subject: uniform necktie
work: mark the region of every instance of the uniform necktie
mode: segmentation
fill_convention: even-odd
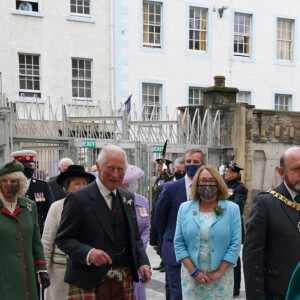
[[[116,212],[117,206],[117,200],[116,196],[112,191],[110,194],[112,198],[111,208],[111,212],[114,214]]]
[[[300,203],[300,195],[296,195],[297,196],[293,199],[298,203]]]

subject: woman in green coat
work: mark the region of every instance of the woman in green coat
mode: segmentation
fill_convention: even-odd
[[[37,209],[35,204],[32,200],[22,197],[27,189],[28,185],[27,180],[23,173],[23,165],[17,161],[11,161],[0,165],[0,268],[0,299],[11,300],[38,300],[36,280],[36,272],[38,275],[38,279],[44,288],[48,287],[50,283],[43,252],[37,216]]]

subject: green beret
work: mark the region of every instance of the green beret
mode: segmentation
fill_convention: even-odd
[[[22,163],[19,162],[15,160],[11,161],[4,163],[0,165],[0,176],[2,176],[6,174],[19,171],[23,172],[24,168],[22,164]]]

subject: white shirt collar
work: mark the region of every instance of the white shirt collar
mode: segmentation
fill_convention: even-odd
[[[294,199],[298,194],[294,191],[289,188],[285,181],[284,182],[285,186],[290,194],[293,200],[294,200]]]
[[[96,182],[100,191],[100,193],[105,197],[107,196],[112,192],[108,189],[107,189],[99,179],[97,176],[96,181]],[[115,190],[111,191],[115,194],[116,194],[116,188]]]

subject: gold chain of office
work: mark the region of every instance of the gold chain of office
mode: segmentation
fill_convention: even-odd
[[[300,211],[300,203],[297,203],[293,201],[289,200],[284,196],[278,193],[273,190],[269,190],[266,192],[268,192],[283,202],[287,205],[293,208],[295,208],[299,213]]]
[[[298,211],[299,217],[300,215],[300,203],[297,203],[289,200],[284,196],[272,190],[270,190],[266,191],[273,195],[277,198],[283,202],[287,205],[291,207],[296,209]],[[300,233],[300,220],[297,225],[297,228]]]

